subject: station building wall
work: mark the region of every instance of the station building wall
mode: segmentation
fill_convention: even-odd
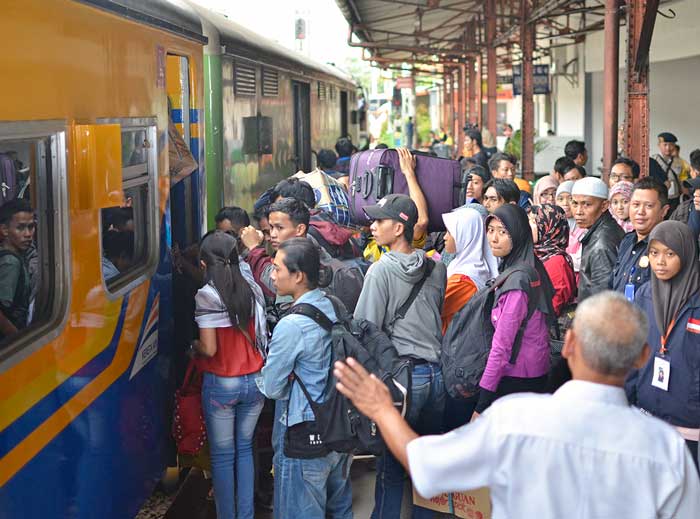
[[[650,149],[653,154],[657,149],[657,134],[663,131],[670,131],[678,137],[682,156],[687,159],[689,152],[700,145],[694,108],[699,105],[698,92],[700,84],[700,13],[697,0],[683,0],[664,4],[659,8],[662,13],[670,15],[669,8],[676,13],[675,18],[669,19],[657,14],[650,52],[649,95],[650,117]],[[585,45],[584,64],[586,79],[585,105],[581,113],[585,114],[584,126],[586,141],[589,145],[589,168],[596,172],[602,163],[603,143],[603,66],[604,36],[602,31],[588,35]],[[623,123],[627,30],[622,26],[620,33],[620,85],[619,121]]]

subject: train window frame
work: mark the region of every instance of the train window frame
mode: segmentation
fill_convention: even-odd
[[[32,323],[0,350],[0,374],[25,359],[58,337],[68,322],[71,294],[72,264],[71,257],[67,162],[67,141],[68,125],[65,120],[35,120],[31,121],[0,121],[0,143],[35,141],[35,145],[43,152],[42,160],[37,161],[36,203],[35,212],[39,228],[48,230],[38,234],[37,246],[42,280],[37,299],[46,305],[37,323]]]
[[[156,270],[158,264],[160,213],[158,183],[159,179],[158,160],[159,153],[157,137],[158,130],[156,117],[145,117],[131,118],[101,118],[96,120],[97,124],[119,124],[122,134],[145,129],[149,145],[148,149],[147,168],[146,173],[134,174],[141,169],[134,166],[125,166],[122,162],[122,191],[146,185],[145,209],[141,216],[146,218],[144,225],[145,234],[144,251],[143,255],[138,256],[135,249],[134,257],[144,261],[138,265],[131,268],[113,282],[107,283],[104,276],[104,272],[100,269],[102,286],[109,300],[117,300],[152,277]],[[103,211],[100,209],[99,236],[100,262],[104,253],[103,246]],[[136,210],[134,226],[141,224],[136,219]]]

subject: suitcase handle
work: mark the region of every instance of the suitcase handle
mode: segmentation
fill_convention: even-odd
[[[377,178],[375,196],[376,200],[379,200],[385,196],[393,193],[394,177],[394,170],[392,167],[385,165],[378,165],[375,169],[375,175]]]
[[[368,199],[372,191],[373,183],[373,175],[369,170],[365,170],[363,176],[358,178],[360,185],[358,190],[359,190],[363,199]]]

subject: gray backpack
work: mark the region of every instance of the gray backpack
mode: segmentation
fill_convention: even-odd
[[[441,367],[446,390],[453,398],[462,399],[470,397],[478,392],[480,381],[485,369],[495,331],[491,321],[491,312],[494,306],[495,293],[499,287],[503,285],[509,276],[498,279],[495,283],[480,290],[472,296],[453,318],[443,338],[441,352]],[[509,362],[515,364],[520,349],[525,328],[535,309],[531,298],[528,298],[528,312],[517,333]]]

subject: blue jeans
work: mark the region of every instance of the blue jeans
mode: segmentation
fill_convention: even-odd
[[[274,515],[275,519],[352,519],[352,492],[349,474],[352,461],[352,455],[332,452],[322,458],[308,459],[287,458],[282,451],[278,457],[275,475],[275,504]]]
[[[214,494],[218,519],[254,519],[254,467],[252,450],[255,428],[264,403],[264,397],[255,384],[258,373],[235,377],[222,377],[209,373],[204,373],[202,396],[203,410],[210,449]]]
[[[446,394],[440,365],[427,363],[414,366],[412,374],[411,404],[407,421],[419,435],[441,433]],[[372,519],[400,519],[404,486],[407,476],[403,467],[388,450],[377,458],[377,474],[375,486],[375,505],[372,515]],[[413,506],[413,519],[433,518],[434,512],[429,510]]]

